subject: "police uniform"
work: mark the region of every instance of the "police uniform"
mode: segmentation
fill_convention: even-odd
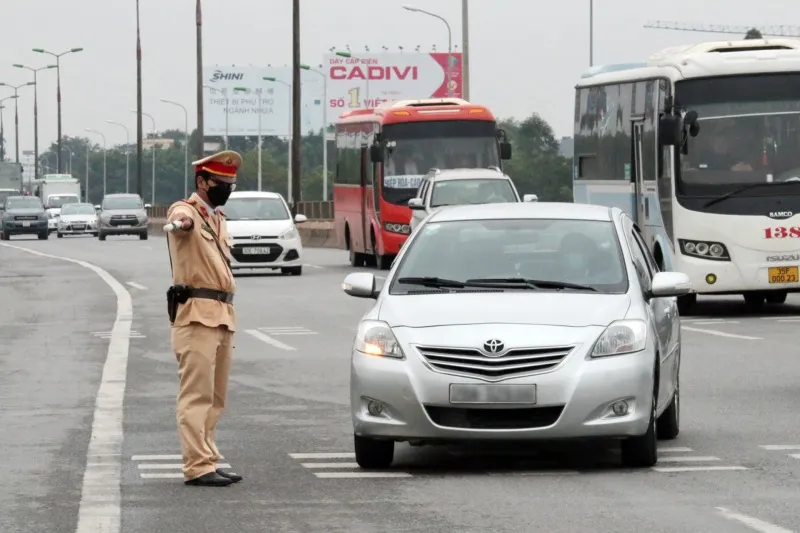
[[[177,421],[183,457],[183,471],[186,485],[224,486],[241,481],[242,477],[232,472],[219,469],[217,465],[221,458],[215,439],[217,423],[225,406],[236,319],[233,304],[235,284],[230,265],[230,252],[225,218],[220,208],[214,208],[195,193],[188,199],[174,203],[168,210],[168,222],[174,222],[188,216],[194,222],[190,230],[175,230],[167,235],[173,274],[173,289],[180,287],[184,295],[174,315],[171,332],[172,346],[178,362],[180,383],[177,401]],[[211,180],[224,184],[235,184],[237,171],[243,160],[237,152],[225,151],[192,163],[196,173],[207,172]]]

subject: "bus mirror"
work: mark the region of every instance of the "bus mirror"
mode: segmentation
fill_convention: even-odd
[[[688,132],[690,136],[695,137],[699,134],[700,130],[700,126],[698,120],[698,115],[696,111],[690,109],[685,115],[683,119],[684,125],[688,127]]]
[[[678,146],[681,144],[682,136],[682,122],[681,118],[673,115],[663,115],[659,121],[659,135],[661,146]]]
[[[378,163],[383,162],[383,152],[380,144],[375,143],[370,146],[370,158],[373,163]]]
[[[500,142],[500,155],[502,160],[510,160],[512,157],[512,145],[508,142]]]

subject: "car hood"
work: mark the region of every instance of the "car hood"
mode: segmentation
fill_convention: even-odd
[[[68,222],[88,222],[95,221],[97,217],[96,215],[82,214],[69,214],[67,215],[60,215],[60,220]]]
[[[227,233],[233,238],[254,236],[267,237],[277,237],[284,232],[292,227],[292,220],[287,218],[282,220],[227,220]]]
[[[101,214],[105,216],[124,215],[135,215],[138,217],[145,217],[147,213],[143,210],[139,209],[121,209],[119,210],[103,210]]]
[[[392,327],[429,327],[453,325],[485,324],[489,323],[578,327],[595,326],[605,327],[614,321],[624,318],[631,304],[630,298],[625,294],[612,295],[600,294],[541,292],[519,292],[469,292],[423,295],[391,295],[384,299],[378,312],[378,319],[386,322]]]
[[[16,209],[10,209],[3,212],[9,215],[40,215],[44,213],[43,209],[39,208],[20,208]]]

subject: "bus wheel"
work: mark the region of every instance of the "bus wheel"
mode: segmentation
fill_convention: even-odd
[[[349,259],[351,266],[355,267],[359,267],[364,266],[365,262],[365,254],[358,253],[354,251],[350,235],[349,227],[346,228],[345,236],[346,246],[349,251]]]
[[[378,247],[376,243],[375,235],[371,232],[371,242],[373,250],[373,254],[374,258],[373,260],[374,264],[378,269],[383,270],[388,270],[391,265],[391,257],[380,255]]]
[[[748,311],[753,312],[758,312],[764,307],[766,300],[765,294],[758,292],[750,292],[743,295],[745,301],[745,305]]]
[[[784,291],[776,291],[767,293],[766,299],[767,303],[772,304],[785,304],[788,294],[788,293]]]
[[[695,305],[697,300],[697,293],[693,293],[678,297],[677,301],[679,313],[681,315],[688,315],[692,309]]]

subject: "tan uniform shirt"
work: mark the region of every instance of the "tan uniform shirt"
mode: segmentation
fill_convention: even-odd
[[[207,288],[231,293],[235,293],[235,282],[230,269],[220,253],[210,232],[203,228],[210,227],[219,238],[219,242],[225,254],[230,260],[230,250],[226,222],[223,216],[206,207],[202,199],[195,193],[187,200],[192,206],[180,201],[170,206],[167,217],[170,223],[185,215],[193,219],[194,225],[190,231],[176,230],[168,234],[168,243],[171,257],[173,274],[173,284],[184,284],[194,288]],[[214,300],[201,298],[190,298],[186,303],[179,306],[173,327],[184,326],[194,322],[210,327],[226,326],[230,331],[235,331],[236,318],[233,305]],[[198,209],[208,215],[207,217],[198,213]]]

